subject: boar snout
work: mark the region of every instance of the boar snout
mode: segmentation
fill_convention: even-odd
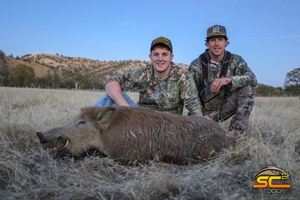
[[[37,135],[40,141],[40,143],[47,143],[47,141],[44,136],[41,132],[36,132]]]

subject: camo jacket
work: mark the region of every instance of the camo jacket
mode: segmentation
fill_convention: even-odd
[[[224,90],[232,91],[247,86],[255,87],[257,84],[257,79],[255,75],[252,71],[248,66],[245,60],[240,56],[236,54],[231,54],[231,57],[227,71],[226,77],[229,77],[231,80],[231,84],[227,85]],[[191,74],[194,80],[199,93],[204,89],[206,83],[203,82],[203,77],[200,56],[199,57],[192,61],[190,65],[188,70]],[[214,81],[215,79],[220,77],[222,63],[216,64],[209,62],[208,65],[208,79],[207,84],[208,84]],[[203,107],[202,110],[203,112]]]
[[[169,112],[169,113],[182,115],[184,106],[189,110],[189,115],[195,115],[202,116],[201,108],[197,90],[194,82],[188,71],[176,66],[172,62],[170,72],[168,76],[164,78],[159,78],[155,76],[153,66],[149,65],[139,68],[132,69],[122,74],[114,75],[110,77],[104,81],[104,85],[112,81],[117,81],[120,83],[122,90],[139,90],[139,101],[136,103],[140,106],[145,107],[164,112]]]

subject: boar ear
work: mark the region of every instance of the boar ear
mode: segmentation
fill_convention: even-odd
[[[113,115],[116,109],[114,106],[110,106],[103,108],[98,114],[97,112],[97,117],[96,117],[98,125],[100,126],[100,129],[105,130],[107,130],[111,124],[113,120]]]

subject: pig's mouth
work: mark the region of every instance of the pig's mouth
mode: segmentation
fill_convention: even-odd
[[[70,153],[67,149],[70,143],[70,141],[68,138],[64,138],[61,136],[56,137],[58,138],[49,139],[51,140],[45,138],[43,134],[38,132],[37,135],[39,138],[41,143],[44,144],[44,148],[48,150],[49,150],[50,154],[54,156],[54,157],[58,157],[65,156]]]
[[[56,158],[59,157],[72,156],[67,148],[69,146],[70,142],[71,141],[66,138],[59,137],[54,140],[50,142],[46,143],[44,147],[49,150],[49,152],[52,156]]]
[[[52,154],[56,156],[54,157],[59,157],[72,156],[72,155],[68,149],[67,148],[70,143],[71,142],[67,139],[64,139],[60,137],[60,138],[56,139],[58,140],[58,144],[51,150],[53,151]]]
[[[44,143],[43,148],[49,151],[50,155],[54,157],[54,158],[73,157],[77,160],[80,160],[86,157],[94,156],[101,157],[108,157],[103,153],[101,152],[96,149],[89,149],[85,150],[77,155],[72,154],[72,153],[69,148],[68,148],[71,142],[70,138],[66,138],[61,136],[57,136],[50,138],[44,136],[41,132],[37,132],[37,135],[40,141],[43,145]]]
[[[66,149],[69,144],[70,143],[68,139],[64,139],[60,137],[56,139],[58,140],[58,142],[57,146],[52,149],[57,153],[55,154],[58,154]]]

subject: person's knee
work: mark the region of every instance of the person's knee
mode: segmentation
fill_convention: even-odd
[[[255,92],[254,88],[251,87],[251,86],[248,86],[241,88],[236,91],[237,103],[237,104],[241,104],[242,105],[247,102],[251,104],[252,103],[254,103],[255,97]]]
[[[254,91],[253,87],[249,86],[245,86],[247,87],[240,88],[239,91],[240,94],[246,96],[250,96],[255,97],[255,89]]]

